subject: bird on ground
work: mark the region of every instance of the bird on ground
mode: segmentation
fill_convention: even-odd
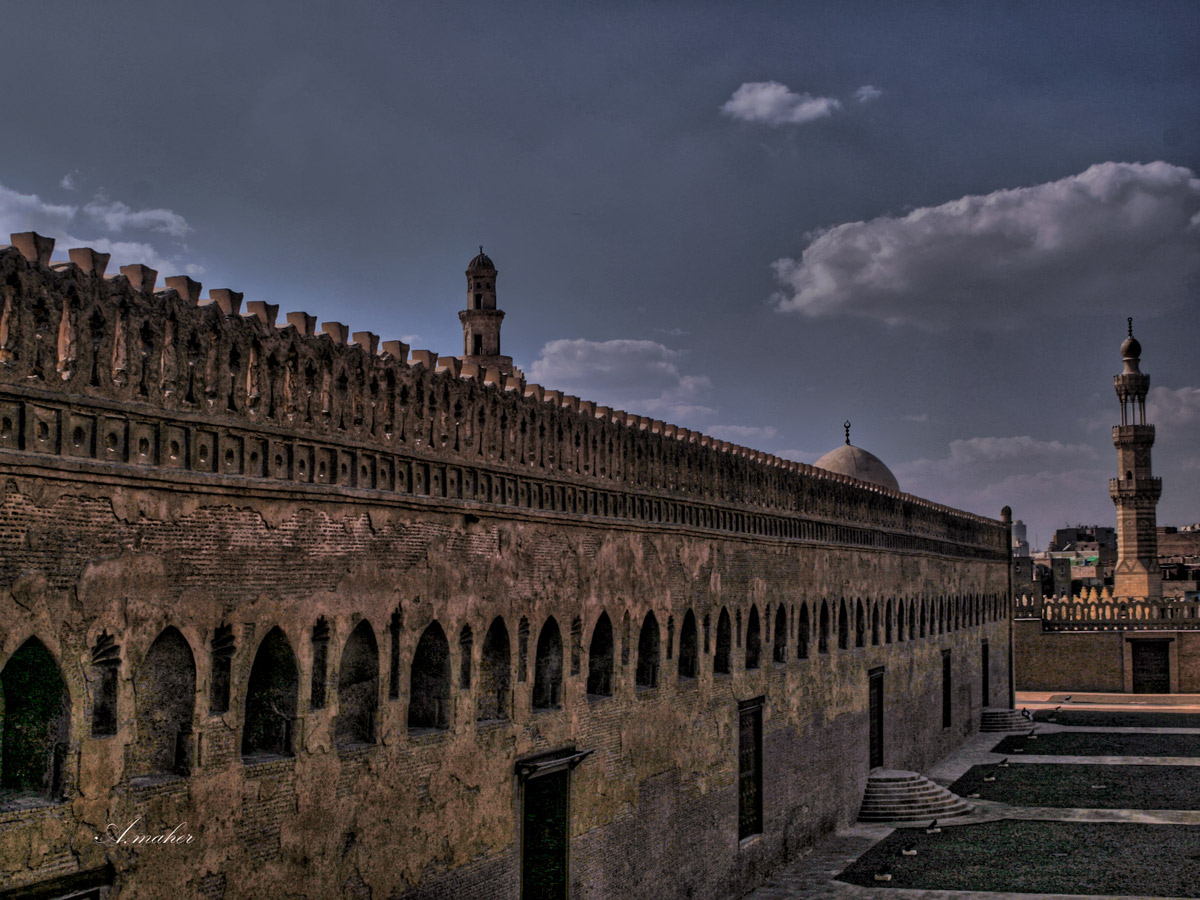
[[[1068,702],[1072,700],[1072,695],[1067,695],[1063,698],[1065,702]]]
[[[1021,715],[1027,719],[1027,720],[1032,721],[1032,715],[1028,709],[1023,707],[1021,711]]]
[[[1009,765],[1008,758],[1006,757],[1001,760],[998,764],[998,767],[1008,767]]]
[[[935,818],[925,830],[927,834],[933,834],[940,833],[941,830],[938,826],[938,820]]]

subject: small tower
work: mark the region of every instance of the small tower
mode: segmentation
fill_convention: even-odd
[[[484,253],[481,245],[479,254],[471,260],[466,270],[468,293],[467,307],[458,314],[463,327],[464,339],[464,349],[463,360],[487,368],[494,368],[506,375],[513,373],[512,358],[501,355],[500,333],[504,312],[497,308],[495,287],[497,271],[491,259]]]
[[[1113,428],[1113,441],[1117,451],[1119,477],[1110,481],[1110,495],[1117,510],[1118,557],[1114,573],[1114,595],[1119,598],[1138,598],[1157,599],[1162,597],[1162,579],[1157,557],[1156,506],[1161,493],[1161,479],[1151,475],[1151,450],[1155,437],[1155,426],[1146,423],[1145,401],[1151,379],[1139,369],[1141,346],[1132,334],[1132,318],[1130,318],[1128,336],[1120,348],[1124,366],[1122,373],[1114,377],[1115,389],[1121,404],[1121,424]]]

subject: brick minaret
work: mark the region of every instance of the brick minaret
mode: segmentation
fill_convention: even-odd
[[[480,253],[471,260],[466,271],[468,286],[468,308],[458,313],[464,332],[464,361],[476,364],[483,368],[494,368],[506,375],[513,372],[512,358],[501,355],[500,330],[505,313],[497,307],[495,284],[497,271],[493,263],[480,246]]]
[[[1157,558],[1156,507],[1161,491],[1161,479],[1151,475],[1151,450],[1155,436],[1155,426],[1146,423],[1145,401],[1151,379],[1139,369],[1141,345],[1132,335],[1132,318],[1129,318],[1129,335],[1120,347],[1124,365],[1122,373],[1114,377],[1115,390],[1121,403],[1121,424],[1113,428],[1113,441],[1117,450],[1119,477],[1110,481],[1110,494],[1117,509],[1118,557],[1114,575],[1114,595],[1119,598],[1162,598],[1162,580]]]

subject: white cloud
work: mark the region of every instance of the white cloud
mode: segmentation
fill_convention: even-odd
[[[417,334],[407,334],[401,336],[400,341],[412,347],[417,346],[423,339],[421,335]]]
[[[866,103],[874,100],[882,95],[882,91],[871,85],[863,85],[856,90],[854,95],[859,103]]]
[[[184,268],[185,273],[192,278],[197,279],[204,275],[206,270],[204,266],[196,264],[187,264]]]
[[[72,172],[67,172],[62,178],[59,183],[60,188],[71,191],[76,189],[75,176],[76,173]]]
[[[705,433],[714,438],[748,446],[757,446],[756,442],[768,441],[774,439],[777,435],[777,429],[771,426],[716,425],[705,428]]]
[[[751,122],[761,122],[773,126],[803,124],[830,115],[842,105],[838,100],[826,97],[814,97],[806,93],[795,93],[781,83],[772,81],[743,83],[719,110],[734,119]]]
[[[922,413],[920,414],[907,414],[903,416],[903,420],[912,422],[921,423],[927,422],[929,418],[927,413]]]
[[[71,223],[79,207],[63,204],[53,204],[42,200],[37,194],[22,194],[0,184],[0,234],[6,237],[10,234],[31,231],[42,233],[60,232]]]
[[[818,459],[823,456],[825,451],[814,452],[792,448],[783,450],[777,452],[776,455],[782,458],[804,463],[811,465]]]
[[[1200,180],[1190,170],[1163,162],[1128,164],[1108,162],[1059,181],[959,199],[936,207],[919,208],[901,218],[888,216],[839,225],[817,233],[800,258],[782,258],[771,265],[784,289],[772,298],[780,311],[816,316],[845,314],[936,330],[967,322],[974,328],[1016,328],[1051,318],[1074,316],[1083,308],[1090,314],[1124,314],[1134,297],[1142,314],[1155,314],[1186,305],[1200,285]]]
[[[638,414],[649,415],[692,427],[715,412],[706,404],[712,383],[706,376],[683,374],[678,365],[684,354],[651,340],[614,340],[599,342],[582,339],[561,339],[548,342],[528,370],[529,380],[604,405]]]
[[[1147,406],[1146,413],[1148,422],[1157,426],[1176,426],[1200,423],[1200,388],[1185,387],[1173,390],[1162,386],[1152,387],[1147,397]]]
[[[149,241],[118,240],[103,236],[80,237],[74,232],[87,226],[78,221],[80,208],[76,205],[51,203],[34,194],[23,194],[0,184],[0,235],[34,230],[56,240],[56,258],[65,258],[67,249],[86,246],[111,255],[109,271],[116,271],[119,266],[138,263],[144,264],[164,274],[180,270],[180,264]],[[182,218],[168,210],[133,210],[124,204],[100,198],[87,205],[83,210],[101,231],[120,232],[126,228],[159,231],[178,238],[191,229]]]
[[[110,200],[102,194],[98,194],[93,200],[84,207],[84,212],[108,230],[119,232],[128,228],[148,230],[167,234],[177,238],[183,237],[192,230],[184,218],[170,210],[160,208],[135,210],[123,202]]]
[[[976,437],[952,441],[945,457],[920,459],[892,466],[903,491],[998,519],[1002,506],[1011,505],[1015,514],[1046,539],[1054,526],[1067,520],[1107,522],[1113,515],[1107,487],[1109,464],[1088,444],[1041,440],[1030,436]]]

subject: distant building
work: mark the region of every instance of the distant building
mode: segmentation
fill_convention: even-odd
[[[1121,346],[1123,370],[1113,381],[1121,407],[1121,423],[1112,430],[1118,458],[1118,477],[1110,480],[1110,494],[1117,510],[1117,552],[1110,586],[1106,586],[1101,561],[1112,530],[1096,527],[1059,530],[1049,553],[1052,593],[1047,597],[1033,560],[1012,560],[1017,611],[1014,626],[1014,660],[1018,690],[1130,691],[1140,693],[1200,692],[1200,598],[1195,589],[1200,570],[1200,557],[1190,555],[1197,546],[1174,530],[1162,530],[1180,552],[1178,561],[1162,564],[1155,510],[1162,488],[1160,479],[1152,475],[1151,452],[1155,437],[1155,426],[1146,422],[1145,401],[1151,379],[1140,371],[1141,346],[1131,333]]]

